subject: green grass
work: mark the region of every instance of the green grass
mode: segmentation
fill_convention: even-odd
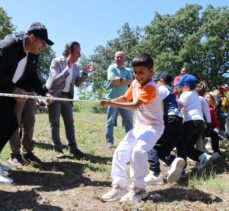
[[[97,106],[99,111],[99,106],[95,103],[74,103],[74,110],[78,110],[74,114],[74,118],[75,134],[78,146],[83,151],[90,155],[90,159],[85,161],[84,160],[83,173],[92,174],[97,177],[108,178],[110,177],[111,162],[113,150],[108,149],[105,143],[105,128],[106,114],[103,112],[93,113],[93,107]],[[48,114],[44,113],[40,114],[40,113],[36,115],[36,121],[34,131],[34,139],[36,143],[34,149],[35,154],[43,160],[46,161],[56,161],[55,154],[53,148],[53,144],[51,139],[50,128],[48,117]],[[122,125],[120,116],[118,119],[118,127],[114,127],[115,145],[116,145],[121,141],[125,134],[124,129]],[[67,140],[65,136],[64,123],[61,117],[60,126],[60,134],[61,140],[64,146],[64,153],[68,155],[68,144]],[[3,150],[0,158],[2,161],[10,159],[9,158],[10,151],[8,143]]]
[[[223,174],[219,175],[217,174],[213,171],[208,172],[204,173],[199,176],[194,176],[190,177],[189,183],[189,187],[191,188],[195,187],[200,188],[200,187],[206,189],[211,190],[218,193],[229,193],[229,185],[228,174]]]
[[[75,136],[80,149],[88,154],[87,159],[79,160],[64,159],[60,161],[56,159],[50,134],[50,127],[48,119],[48,114],[37,114],[34,132],[34,139],[36,143],[34,149],[35,154],[43,160],[47,165],[44,173],[42,169],[37,169],[30,166],[23,167],[23,172],[40,173],[46,175],[51,174],[56,175],[56,180],[60,183],[62,177],[57,175],[63,175],[63,180],[64,182],[66,177],[70,184],[75,182],[74,177],[78,176],[82,179],[88,178],[88,181],[111,181],[110,177],[112,156],[114,151],[107,148],[105,141],[105,128],[106,114],[102,112],[97,113],[93,113],[93,107],[97,106],[97,104],[91,103],[77,103],[74,107],[77,112],[74,112],[75,128]],[[160,190],[163,195],[171,198],[175,194],[174,199],[186,200],[185,196],[188,196],[195,199],[198,198],[194,194],[207,193],[202,198],[208,202],[214,202],[215,195],[212,193],[229,195],[229,179],[228,168],[224,168],[226,166],[228,167],[229,153],[226,151],[222,153],[222,158],[219,163],[223,168],[222,172],[216,172],[214,169],[199,175],[192,174],[189,178],[189,184],[183,189],[179,187],[183,194],[177,195],[171,189],[170,193],[170,186],[164,186],[164,189],[158,186],[153,186],[153,191]],[[142,202],[136,210],[166,210],[170,203],[155,203],[151,200],[147,200],[146,202]],[[114,128],[115,144],[116,146],[121,141],[125,134],[121,119],[119,116],[118,121],[118,126]],[[67,141],[65,135],[64,125],[61,118],[60,136],[63,144],[65,145],[64,150],[66,155],[68,152]],[[10,152],[9,145],[7,145],[1,153],[1,161],[8,160]],[[181,202],[176,205],[178,210],[190,210]],[[127,204],[122,205],[122,210],[131,210],[131,206]],[[79,190],[83,191],[86,183],[82,183]],[[166,174],[163,164],[162,166],[162,174]],[[206,210],[205,207],[198,210]],[[20,180],[19,175],[16,179]]]

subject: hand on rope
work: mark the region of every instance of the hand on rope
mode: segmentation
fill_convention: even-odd
[[[12,94],[21,95],[27,95],[28,93],[24,90],[16,87],[13,91]],[[16,101],[19,103],[22,103],[27,101],[27,98],[16,97]]]
[[[49,93],[47,93],[46,96],[48,98],[47,101],[48,106],[49,105],[53,103],[54,101],[54,97]]]

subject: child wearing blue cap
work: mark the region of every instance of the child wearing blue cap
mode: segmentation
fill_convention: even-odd
[[[183,135],[181,141],[181,142],[178,146],[178,153],[179,157],[181,157],[186,161],[188,157],[195,161],[199,162],[197,170],[199,171],[203,170],[212,159],[212,156],[208,154],[196,149],[195,145],[203,133],[205,128],[205,126],[201,104],[197,92],[194,90],[196,86],[197,82],[196,77],[190,74],[186,74],[182,76],[181,80],[173,85],[181,87],[182,93],[178,101],[179,107],[183,109],[184,117]]]

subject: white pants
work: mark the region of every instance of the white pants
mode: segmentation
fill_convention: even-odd
[[[116,149],[114,153],[112,164],[112,170],[111,175],[113,180],[112,185],[117,185],[123,188],[126,188],[128,183],[127,178],[128,180],[128,173],[127,175],[128,165],[127,165],[130,161],[130,175],[133,182],[132,186],[143,189],[147,188],[143,178],[147,175],[148,171],[147,155],[147,151],[151,150],[161,136],[163,132],[163,128],[156,129],[152,126],[146,126],[140,129],[139,128],[135,128],[129,131]]]

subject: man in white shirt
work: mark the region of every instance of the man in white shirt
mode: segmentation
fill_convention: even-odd
[[[63,53],[63,56],[53,59],[50,68],[50,72],[49,77],[46,83],[46,87],[50,90],[50,92],[59,97],[66,98],[73,98],[74,94],[74,85],[79,86],[87,79],[88,74],[93,70],[93,65],[88,65],[83,71],[81,75],[78,65],[76,63],[81,54],[80,53],[80,44],[74,41],[67,44]],[[49,119],[51,127],[51,133],[57,158],[63,157],[64,156],[62,148],[62,144],[60,138],[59,124],[60,120],[60,114],[63,118],[65,127],[66,135],[71,153],[75,158],[79,159],[86,155],[77,147],[75,136],[74,124],[72,106],[72,102],[62,102],[58,101],[53,103],[48,106],[49,112]]]

